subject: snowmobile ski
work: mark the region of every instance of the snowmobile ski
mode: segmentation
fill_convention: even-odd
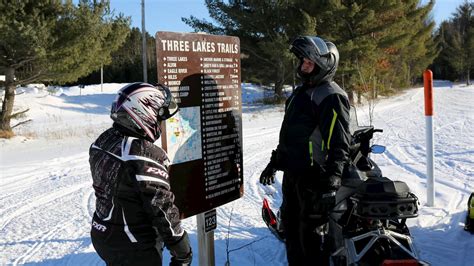
[[[285,240],[283,229],[281,222],[281,220],[275,214],[270,207],[268,202],[266,198],[265,197],[263,201],[262,212],[262,217],[265,223],[270,230],[279,240],[284,242]]]

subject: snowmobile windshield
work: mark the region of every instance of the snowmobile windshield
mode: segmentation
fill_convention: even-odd
[[[351,134],[352,134],[361,127],[358,122],[357,111],[355,106],[353,105],[351,105],[350,112],[350,119],[349,130]]]

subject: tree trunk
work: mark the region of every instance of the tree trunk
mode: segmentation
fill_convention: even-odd
[[[275,94],[278,99],[282,99],[283,97],[283,82],[281,80],[277,80],[279,81],[275,82]]]
[[[5,89],[5,93],[2,106],[2,110],[0,116],[0,137],[7,136],[13,136],[12,128],[10,124],[11,116],[13,109],[15,95],[15,91],[14,76],[15,70],[12,68],[7,68],[6,70]]]
[[[467,71],[467,75],[466,84],[467,86],[471,85],[470,78],[470,70],[468,67]]]
[[[283,68],[282,66],[282,62],[279,62],[279,66],[277,74],[277,79],[275,83],[275,94],[278,100],[279,101],[284,98],[283,91],[283,87],[285,78],[284,77],[285,73]]]

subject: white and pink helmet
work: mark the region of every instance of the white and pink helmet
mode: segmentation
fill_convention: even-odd
[[[150,141],[154,142],[161,136],[160,122],[165,120],[171,117],[178,111],[178,107],[172,96],[171,92],[166,86],[159,84],[156,86],[146,83],[139,82],[129,84],[119,90],[116,99],[112,104],[111,113],[111,118],[114,122],[140,136]]]

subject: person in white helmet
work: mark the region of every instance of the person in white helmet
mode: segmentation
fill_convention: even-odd
[[[168,174],[169,159],[164,150],[154,144],[161,134],[160,123],[179,111],[168,88],[161,85],[154,86],[146,83],[132,83],[120,89],[111,109],[111,117],[114,122],[112,127],[101,134],[91,146],[89,159],[96,199],[96,209],[93,216],[91,231],[92,243],[99,256],[109,265],[162,265],[162,251],[164,246],[171,252],[171,265],[191,265],[192,253],[187,233],[181,226],[178,208],[174,204],[174,195],[170,189],[170,178]]]

